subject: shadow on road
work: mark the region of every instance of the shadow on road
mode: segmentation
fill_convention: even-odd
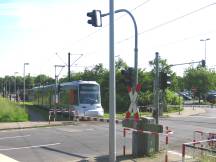
[[[63,151],[51,148],[47,147],[41,147],[41,148],[51,151],[53,151],[64,154],[71,156],[72,156],[80,158],[88,158],[86,157],[81,155],[70,153]]]
[[[104,156],[95,157],[94,159],[86,160],[86,159],[78,161],[79,162],[109,162],[109,156],[108,155],[104,155]],[[116,157],[116,161],[120,162],[123,161],[129,160],[131,162],[135,162],[137,161],[133,159],[135,158],[131,155],[127,155],[125,156],[118,156]]]

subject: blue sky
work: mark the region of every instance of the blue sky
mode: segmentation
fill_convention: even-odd
[[[81,71],[85,68],[90,68],[99,63],[103,63],[106,68],[108,68],[109,62],[109,38],[108,17],[103,18],[103,28],[95,28],[87,24],[87,18],[86,13],[94,9],[100,9],[103,13],[107,13],[109,9],[109,0],[10,0],[0,1],[0,76],[12,75],[16,72],[23,76],[23,65],[25,61],[31,64],[26,68],[26,72],[34,76],[40,74],[45,74],[54,77],[54,65],[67,63],[67,53],[71,52],[71,63],[79,57],[78,53],[84,55],[76,62],[72,68],[72,72],[76,72]],[[216,0],[165,0],[161,1],[157,0],[115,0],[115,9],[125,8],[132,12],[137,22],[139,37],[139,60],[138,64],[140,68],[150,69],[148,62],[155,58],[155,52],[159,52],[161,57],[168,60],[169,64],[197,61],[204,59],[204,42],[200,42],[200,39],[211,38],[207,43],[207,64],[209,68],[215,68],[216,40]],[[128,15],[123,13],[115,14],[115,56],[119,55],[129,66],[133,66],[134,60],[134,36],[134,31],[132,22]],[[172,69],[180,75],[187,66],[175,67]],[[62,77],[68,73],[66,67],[61,74]]]

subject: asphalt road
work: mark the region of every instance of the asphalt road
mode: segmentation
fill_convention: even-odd
[[[94,157],[101,157],[108,154],[109,150],[109,123],[94,122],[80,122],[79,124],[75,125],[62,126],[46,128],[38,128],[15,130],[0,131],[0,153],[10,157],[18,161],[27,162],[56,162],[79,161],[84,161],[87,159]],[[207,113],[196,116],[169,118],[164,118],[160,119],[160,123],[170,128],[174,133],[169,139],[169,150],[175,151],[180,153],[182,143],[192,141],[193,137],[193,130],[199,130],[211,132],[216,132],[216,109],[207,109]],[[122,155],[123,137],[122,127],[118,123],[116,133],[117,141],[117,155]],[[131,133],[129,133],[126,140],[127,152],[129,155],[131,152]],[[160,147],[163,148],[165,143],[165,135],[160,135]]]
[[[198,130],[199,131],[208,132],[212,132],[216,133],[216,109],[208,108],[206,108],[206,113],[201,114],[192,116],[185,117],[169,118],[165,118],[160,120],[161,124],[164,125],[169,126],[169,130],[170,129],[174,131],[174,133],[170,138],[170,143],[169,145],[170,149],[180,152],[181,152],[181,144],[187,142],[192,142],[193,138],[193,132]],[[196,136],[197,139],[201,139],[201,137],[198,133]]]

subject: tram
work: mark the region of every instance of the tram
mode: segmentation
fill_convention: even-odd
[[[56,107],[62,109],[66,108],[71,109],[76,115],[81,116],[92,116],[90,117],[103,116],[104,114],[104,109],[102,108],[101,101],[100,85],[97,82],[93,81],[84,81],[78,80],[80,81],[75,81],[62,83],[57,85],[54,84],[45,86],[35,87],[31,90],[31,98],[34,105],[38,105],[42,107],[50,109]]]

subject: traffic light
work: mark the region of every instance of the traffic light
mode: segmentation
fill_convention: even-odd
[[[91,18],[87,21],[88,23],[89,24],[90,24],[95,27],[101,27],[102,25],[101,11],[99,10],[93,10],[92,12],[88,12],[87,15],[87,16]]]
[[[62,86],[59,84],[58,83],[57,91],[59,94],[62,89]]]
[[[206,67],[206,63],[205,60],[202,60],[201,63],[202,67]]]
[[[131,86],[131,88],[134,82],[134,71],[135,73],[134,68],[130,67],[125,70],[122,70],[121,72],[124,77],[123,83],[124,82],[127,86]]]
[[[160,89],[164,90],[170,86],[171,84],[171,75],[167,73],[163,72],[160,72]]]

